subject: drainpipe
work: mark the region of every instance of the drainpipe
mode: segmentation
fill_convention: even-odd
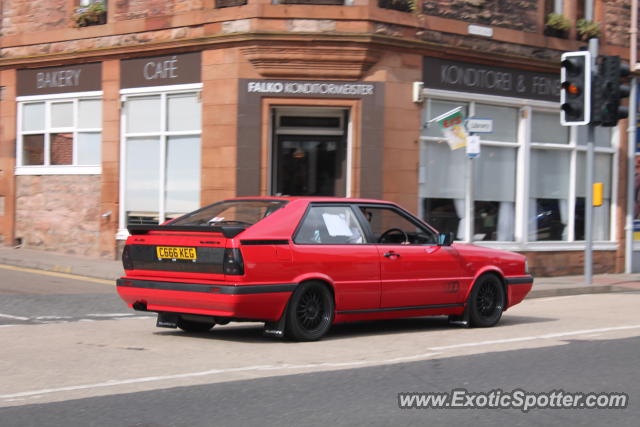
[[[627,187],[627,209],[625,225],[625,273],[630,274],[633,270],[633,255],[634,237],[633,228],[635,204],[635,158],[636,140],[638,83],[637,78],[634,77],[631,82],[631,91],[629,101],[629,113],[627,135],[628,133],[628,148],[627,152],[628,160]],[[630,68],[632,72],[640,70],[640,68],[637,63],[638,0],[631,0],[631,27],[629,32],[630,36]]]

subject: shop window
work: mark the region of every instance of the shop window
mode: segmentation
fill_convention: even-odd
[[[568,212],[570,157],[570,151],[546,149],[531,149],[530,195],[529,241],[554,240],[568,240]]]
[[[570,140],[570,127],[560,125],[560,115],[556,112],[552,112],[532,111],[531,132],[532,134],[531,139],[533,142],[540,143],[569,144]]]
[[[56,100],[33,102],[23,102],[19,104],[20,112],[20,130],[18,138],[18,166],[20,173],[42,173],[41,169],[31,168],[36,166],[47,167],[52,166],[56,167],[52,173],[74,173],[73,167],[82,166],[101,166],[101,148],[102,102],[98,99],[72,99],[60,101]]]
[[[609,240],[610,236],[611,187],[611,167],[613,155],[605,153],[596,153],[595,157],[594,182],[603,182],[603,201],[602,206],[593,207],[593,240]],[[577,155],[576,193],[574,235],[575,240],[585,240],[585,235],[584,221],[585,215],[586,185],[586,152],[579,152]]]
[[[516,164],[517,149],[509,147],[489,146],[483,146],[481,156],[475,160],[474,177],[475,187],[474,202],[474,240],[483,241],[513,241],[515,228]]]
[[[432,198],[423,198],[423,204],[424,220],[440,232],[447,233],[453,233],[459,239],[465,236],[457,236],[460,229],[460,222],[464,215],[464,199]]]
[[[596,126],[594,136],[594,146],[602,148],[611,148],[611,140],[612,128],[599,126]],[[576,126],[577,132],[576,141],[578,145],[586,146],[588,142],[588,138],[586,126]]]
[[[487,140],[505,142],[517,142],[518,118],[519,108],[498,106],[483,104],[476,104],[475,109],[474,116],[480,118],[484,118],[493,120],[493,132],[486,134],[480,134],[481,140]]]
[[[474,233],[473,240],[496,241],[513,241],[515,237],[516,166],[519,114],[518,108],[477,103],[469,104],[438,100],[428,100],[426,122],[461,105],[467,117],[470,109],[475,117],[492,119],[494,123],[494,133],[481,135],[482,145],[480,157],[474,160]],[[468,238],[464,219],[466,215],[465,205],[466,193],[465,178],[468,166],[464,150],[451,150],[446,143],[438,143],[442,138],[440,130],[435,126],[429,126],[423,133],[428,140],[421,151],[420,187],[424,219],[441,232],[454,232],[456,239],[462,240]]]
[[[201,125],[201,110],[198,92],[166,93],[150,95],[130,95],[126,97],[124,113],[125,117],[125,177],[124,200],[127,224],[156,224],[196,209],[200,206],[200,185],[201,163],[200,153]]]

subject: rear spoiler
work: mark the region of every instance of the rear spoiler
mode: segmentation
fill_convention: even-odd
[[[232,238],[236,236],[246,229],[248,227],[235,225],[233,226],[199,226],[177,225],[129,225],[128,230],[131,235],[144,235],[151,231],[189,232],[222,233],[227,238]]]

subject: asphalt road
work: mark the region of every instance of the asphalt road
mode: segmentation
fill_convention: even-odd
[[[282,426],[425,426],[429,425],[524,426],[637,426],[640,413],[637,397],[640,393],[637,371],[639,359],[640,338],[590,341],[572,341],[566,345],[530,350],[520,350],[374,367],[175,388],[38,405],[0,409],[0,425],[5,426],[138,426],[142,427],[181,426],[234,426],[243,427]],[[623,391],[633,397],[627,409],[533,409],[526,413],[518,409],[399,409],[397,396],[399,392],[436,392],[449,391],[455,388],[464,388],[474,392],[522,389],[533,392],[546,392],[556,389],[574,392]]]
[[[33,324],[44,324],[83,321],[92,321],[128,317],[141,317],[129,309],[115,293],[113,283],[108,281],[92,279],[80,280],[73,280],[62,274],[44,272],[32,273],[19,269],[0,268],[0,327],[4,325]]]
[[[176,330],[156,329],[154,318],[131,311],[118,299],[111,282],[77,280],[49,274],[0,268],[0,427],[11,426],[310,426],[467,425],[638,425],[640,323],[637,319],[639,293],[587,295],[528,300],[506,312],[498,328],[464,329],[448,326],[443,317],[336,325],[320,343],[291,343],[263,337],[261,324],[230,324],[203,334],[186,334]],[[518,409],[399,409],[399,392],[450,392],[461,387],[473,392],[520,389],[537,393],[560,389],[570,392],[626,392],[630,400],[627,409],[533,409],[526,414]]]

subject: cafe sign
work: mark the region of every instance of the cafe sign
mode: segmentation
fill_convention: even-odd
[[[134,88],[197,83],[201,83],[201,55],[199,51],[194,53],[188,53],[123,60],[121,63],[121,88]]]
[[[548,73],[479,64],[428,57],[424,57],[423,78],[424,86],[428,88],[477,93],[482,94],[522,98],[558,102],[560,97],[560,73]]]
[[[88,64],[77,64],[64,66],[29,69],[22,69],[17,71],[17,96],[27,96],[57,94],[74,92],[97,91],[101,90],[102,68],[100,63],[90,63]]]

